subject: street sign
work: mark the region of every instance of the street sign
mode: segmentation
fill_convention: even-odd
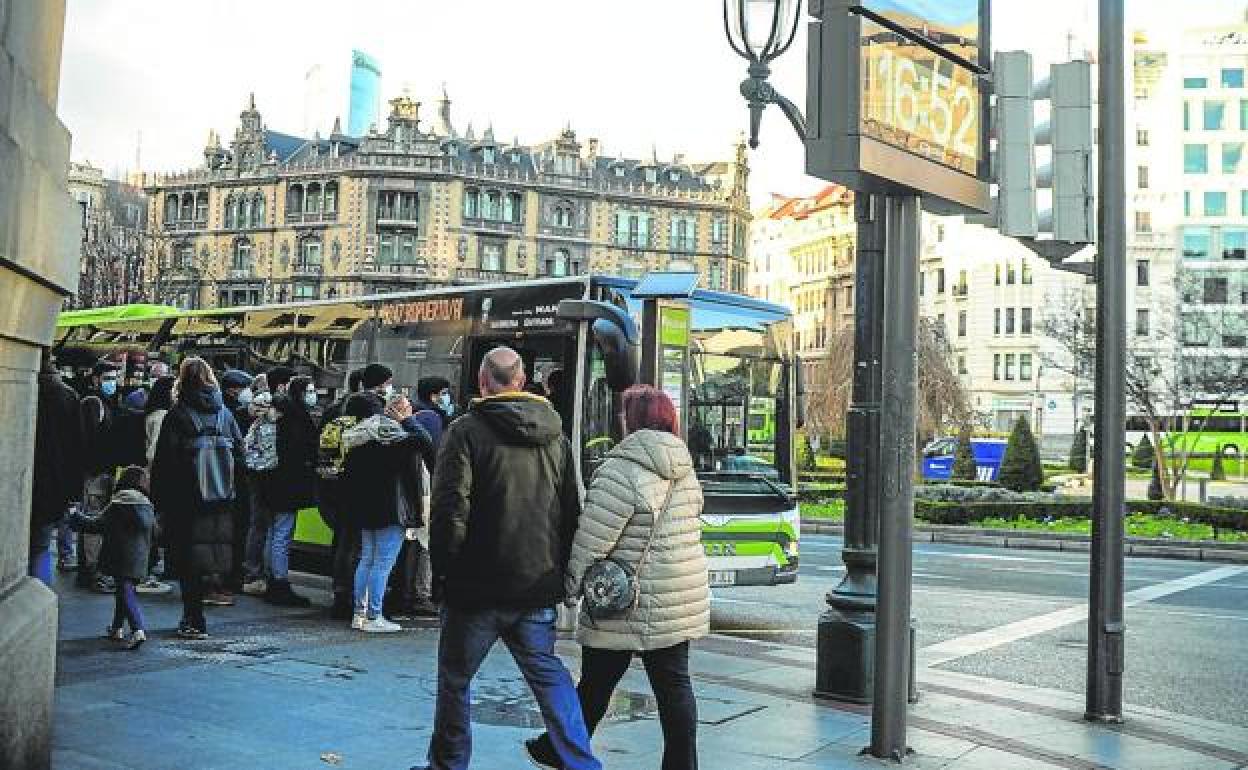
[[[857,191],[890,194],[919,193],[926,209],[940,213],[988,212],[989,208],[988,118],[985,78],[989,71],[988,4],[986,0],[831,0],[811,9],[818,18],[810,27],[807,121],[807,173],[842,184]]]

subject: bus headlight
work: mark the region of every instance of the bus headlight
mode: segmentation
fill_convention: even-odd
[[[784,549],[788,557],[796,557],[799,552],[799,544],[797,540],[790,540],[785,545]]]

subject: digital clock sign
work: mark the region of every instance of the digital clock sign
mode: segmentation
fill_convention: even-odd
[[[824,0],[819,20],[811,24],[807,127],[807,172],[861,191],[897,192],[907,190],[920,193],[927,209],[942,213],[984,212],[989,206],[987,147],[987,95],[981,85],[989,75],[988,0]]]

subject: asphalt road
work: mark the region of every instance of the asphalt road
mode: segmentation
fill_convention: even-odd
[[[915,549],[913,608],[921,657],[935,667],[1072,692],[1083,692],[1085,673],[1086,621],[1078,610],[1088,599],[1088,556],[1078,554],[925,544]],[[1244,692],[1248,692],[1248,567],[1203,562],[1127,559],[1126,588],[1128,592],[1125,689],[1126,702],[1248,726]],[[715,632],[813,648],[818,617],[826,607],[824,596],[843,576],[839,537],[803,536],[799,582],[785,587],[714,589],[712,627]],[[1010,624],[1036,618],[1026,628]]]

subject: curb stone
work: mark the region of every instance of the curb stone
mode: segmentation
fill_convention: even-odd
[[[924,526],[913,529],[913,542],[971,545],[1004,548],[1086,553],[1090,551],[1090,537],[1079,533],[1057,533],[942,526]],[[1126,555],[1144,558],[1156,558],[1248,564],[1248,543],[1225,543],[1214,541],[1185,541],[1151,538],[1127,538],[1124,550]],[[843,524],[823,521],[802,521],[801,529],[802,534],[843,535]]]

